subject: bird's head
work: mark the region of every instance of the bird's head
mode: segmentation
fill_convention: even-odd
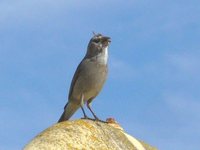
[[[104,36],[101,34],[97,34],[93,33],[94,35],[91,39],[88,45],[87,53],[86,56],[92,57],[98,55],[100,53],[104,52],[105,50],[106,49],[107,49],[111,41],[111,38],[106,36]]]

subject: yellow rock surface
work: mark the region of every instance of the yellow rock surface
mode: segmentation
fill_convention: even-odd
[[[133,137],[124,132],[122,128],[115,122],[105,123],[89,120],[79,119],[81,120],[70,121],[66,121],[58,123],[47,129],[42,132],[38,135],[24,147],[24,150],[156,150],[156,149],[147,144],[139,141]]]

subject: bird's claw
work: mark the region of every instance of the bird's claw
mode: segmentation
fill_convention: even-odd
[[[101,120],[97,118],[95,118],[95,119],[87,117],[82,117],[84,118],[80,118],[82,119],[95,121],[104,123],[108,123],[109,122]]]

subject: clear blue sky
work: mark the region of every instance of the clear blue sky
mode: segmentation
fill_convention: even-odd
[[[200,1],[194,0],[189,1],[183,0],[125,0],[96,1],[88,0],[83,1],[79,0],[68,1],[62,0],[23,0],[19,1],[9,0],[0,0],[0,119],[0,150],[14,150],[20,149],[37,134],[46,128],[57,122],[67,101],[67,97],[72,77],[77,66],[85,54],[86,48],[93,31],[110,36],[112,41],[109,51],[109,76],[103,91],[93,102],[93,108],[100,118],[114,117],[124,128],[128,133],[157,147],[162,150],[195,150],[200,148],[200,52]],[[82,115],[79,110],[72,119],[79,119]]]

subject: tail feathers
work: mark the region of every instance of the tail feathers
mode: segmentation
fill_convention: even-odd
[[[65,121],[69,119],[77,110],[80,106],[76,104],[74,104],[70,102],[68,102],[67,105],[66,105],[63,113],[58,121],[59,122]]]

